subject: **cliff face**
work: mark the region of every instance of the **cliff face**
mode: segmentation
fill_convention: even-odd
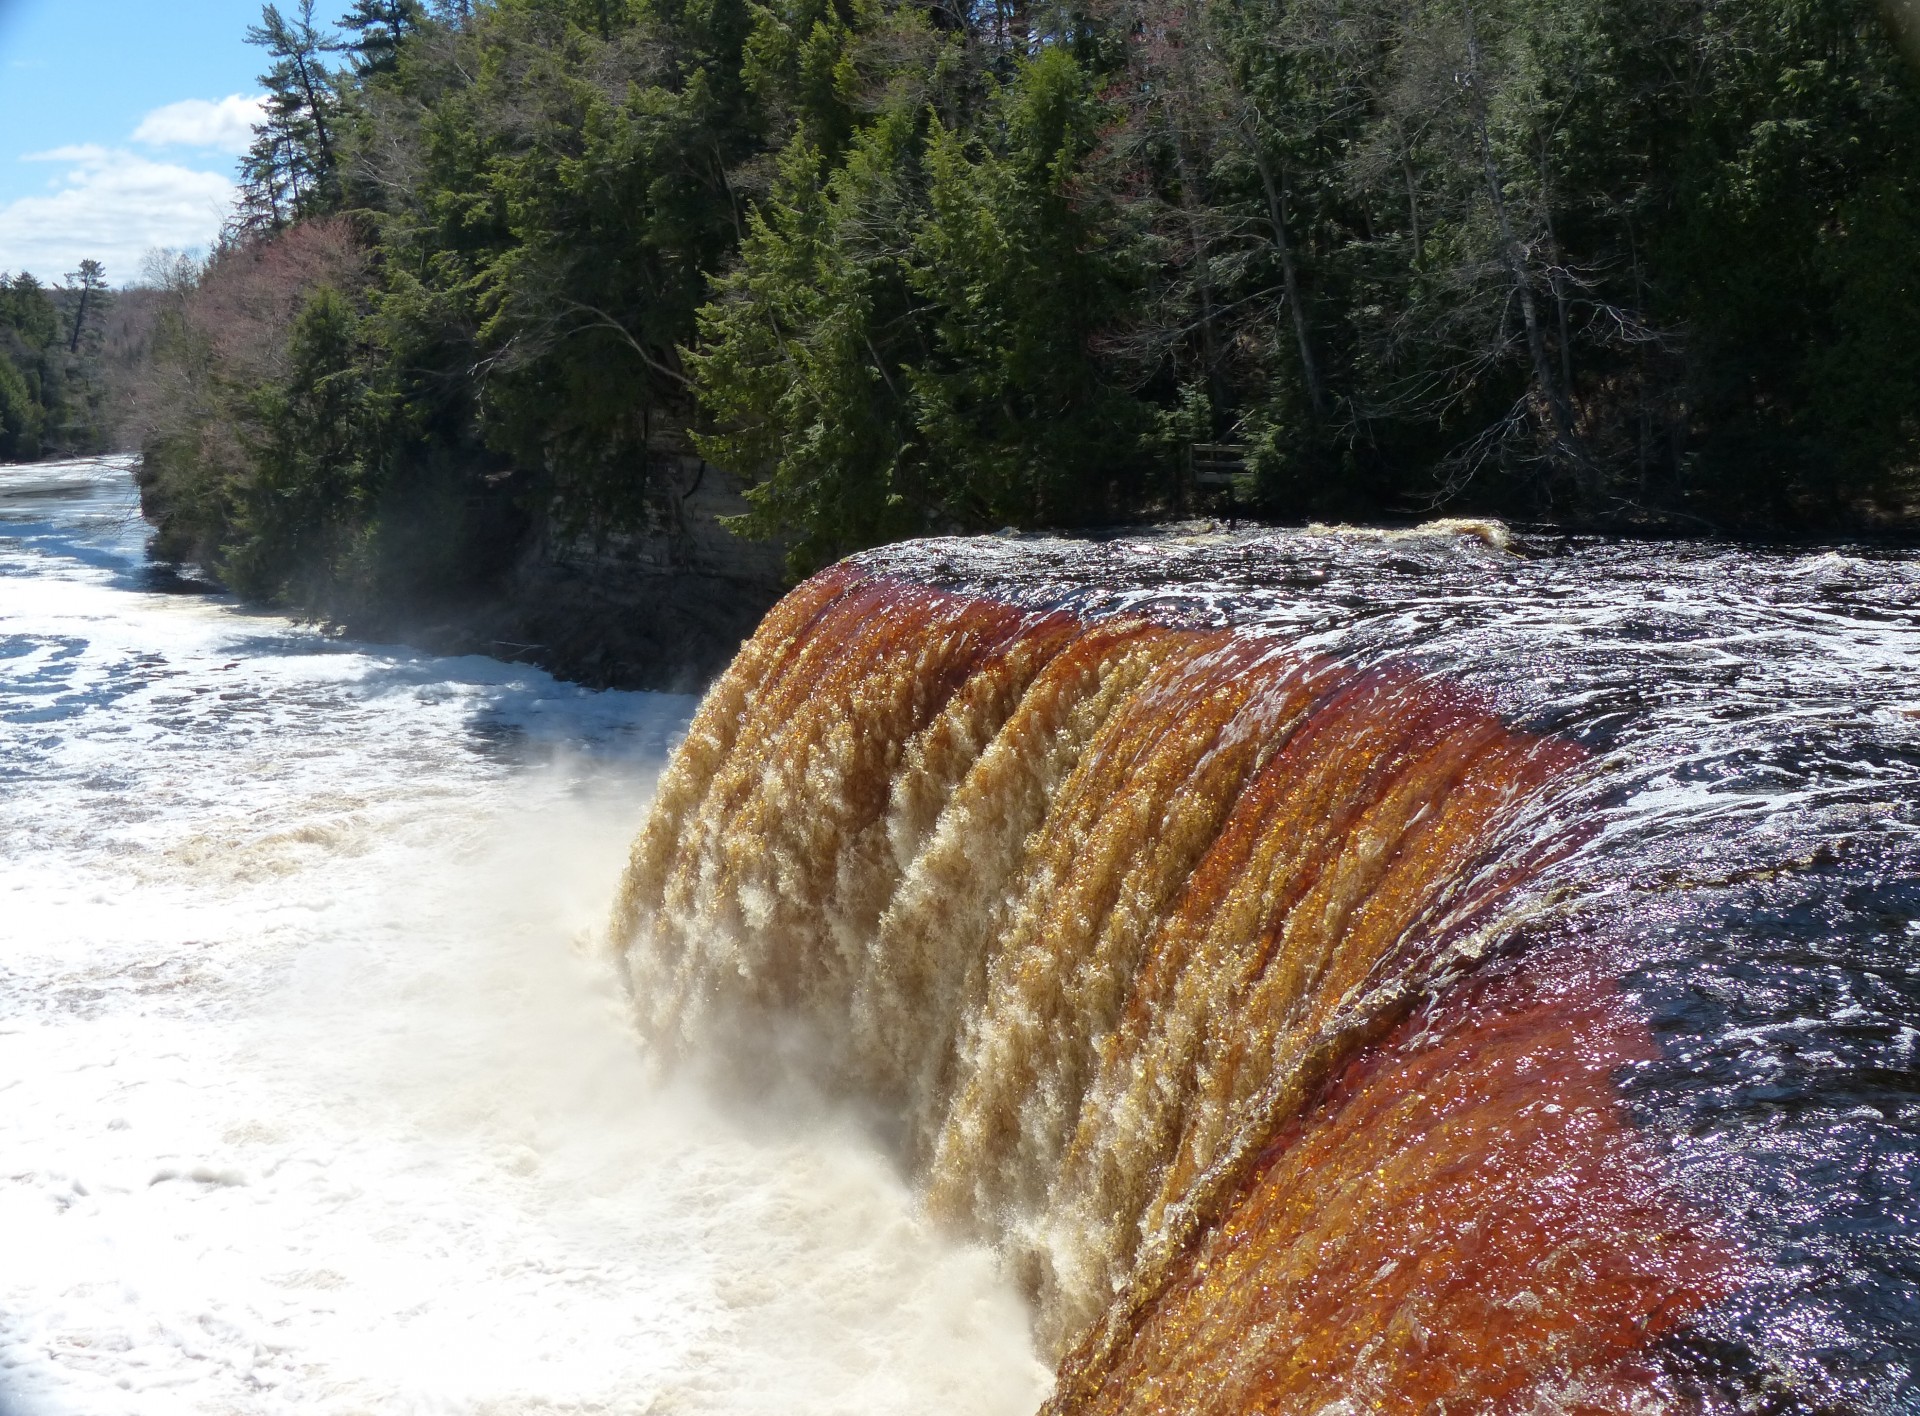
[[[669,491],[637,530],[597,537],[549,526],[532,537],[506,582],[500,602],[486,627],[492,642],[470,644],[475,651],[535,662],[559,675],[597,686],[696,691],[722,671],[784,589],[783,546],[735,537],[719,520],[748,510],[737,477],[687,454],[672,457]]]

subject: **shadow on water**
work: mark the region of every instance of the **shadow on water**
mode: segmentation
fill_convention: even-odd
[[[567,754],[608,761],[635,753],[664,753],[677,739],[693,701],[670,696],[598,691],[559,681],[540,670],[480,656],[441,657],[336,638],[230,603],[213,605],[214,613],[242,631],[182,657],[157,650],[101,656],[86,635],[42,632],[0,633],[0,723],[27,725],[77,722],[149,690],[188,695],[155,708],[156,720],[196,734],[250,731],[261,710],[327,715],[384,699],[465,703],[466,744],[476,755],[508,765],[527,765]],[[325,660],[351,660],[338,669],[315,672],[299,666]]]
[[[217,595],[223,593],[223,587],[212,581],[194,573],[191,568],[163,562],[150,562],[139,568],[136,588],[148,593],[196,596]]]
[[[143,547],[101,544],[102,538],[97,530],[46,521],[29,521],[0,516],[0,525],[6,534],[0,534],[0,548],[12,546],[45,556],[112,573],[117,588],[140,589],[148,568]]]
[[[0,548],[12,548],[110,573],[113,588],[160,594],[209,595],[224,593],[221,586],[187,566],[148,559],[148,530],[137,518],[113,518],[105,526],[18,519],[0,511]]]

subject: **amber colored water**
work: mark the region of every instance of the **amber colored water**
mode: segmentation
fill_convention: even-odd
[[[1609,984],[1565,968],[1533,970],[1489,988],[1467,988],[1350,1064],[1329,1094],[1270,1141],[1226,1215],[1174,1264],[1166,1283],[1110,1349],[1091,1343],[1066,1361],[1053,1412],[1318,1413],[1338,1397],[1344,1410],[1609,1412],[1682,1408],[1680,1391],[1644,1354],[1738,1284],[1739,1258],[1660,1178],[1656,1155],[1628,1123],[1612,1079],[1617,1068],[1652,1052],[1652,1035],[1625,1014]]]
[[[1754,802],[1771,789],[1753,767],[1798,719],[1779,688],[1729,689],[1727,661],[1807,690],[1802,664],[1841,644],[1873,671],[1902,641],[1809,617],[1685,559],[1633,563],[1661,597],[1704,601],[1698,620],[1648,619],[1639,599],[1476,546],[1299,536],[1192,545],[943,542],[865,556],[815,578],[778,607],[701,708],[632,855],[614,926],[646,1039],[662,1063],[695,1063],[750,1088],[798,1070],[866,1109],[937,1218],[996,1247],[1031,1299],[1041,1345],[1061,1364],[1050,1412],[1561,1412],[1899,1409],[1903,1220],[1881,1228],[1864,1206],[1907,1171],[1846,1169],[1817,1146],[1765,1121],[1749,1093],[1713,1102],[1671,1080],[1704,1010],[1661,1003],[1696,960],[1726,998],[1745,976],[1712,954],[1734,892],[1820,870],[1843,850],[1819,790],[1766,831],[1676,782]],[[1699,1135],[1771,1136],[1823,1195],[1795,1212],[1791,1242],[1756,1197],[1773,1171],[1708,1162]],[[1853,1115],[1876,1156],[1905,1157],[1896,1105]],[[1920,757],[1873,741],[1835,750],[1891,782]],[[1848,1260],[1822,1288],[1790,1277],[1815,1241]],[[1838,968],[1864,968],[1845,922],[1830,928]]]

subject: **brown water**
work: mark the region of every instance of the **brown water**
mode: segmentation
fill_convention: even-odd
[[[695,1059],[755,1084],[797,1067],[867,1107],[938,1218],[995,1244],[1034,1302],[1040,1340],[1061,1365],[1052,1411],[1915,1409],[1920,1338],[1915,1000],[1920,1000],[1915,774],[1920,767],[1919,576],[1906,556],[1566,543],[1511,552],[1447,530],[1409,538],[1333,532],[1066,542],[936,541],[869,554],[816,577],[779,606],[701,708],[635,847],[616,922],[645,1033],[663,1058]]]

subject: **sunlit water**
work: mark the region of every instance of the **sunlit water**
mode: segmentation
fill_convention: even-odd
[[[234,605],[143,561],[144,530],[123,465],[0,468],[0,1411],[12,1416],[195,1412],[1010,1412],[1031,1410],[1045,1389],[1021,1309],[985,1254],[941,1242],[854,1122],[796,1095],[744,1110],[650,1087],[594,942],[653,775],[693,706],[688,699],[584,692],[522,667],[351,645]],[[1661,1040],[1663,1056],[1618,1079],[1675,1173],[1742,1248],[1749,1280],[1674,1360],[1728,1370],[1734,1385],[1874,1411],[1920,1411],[1920,563],[1896,552],[1562,543],[1529,559],[1433,541],[1307,535],[1234,543],[979,544],[898,552],[910,573],[1038,601],[1142,608],[1179,623],[1233,622],[1348,659],[1390,658],[1465,680],[1521,724],[1570,734],[1595,754],[1560,823],[1583,843],[1554,869],[1522,934],[1605,957]]]
[[[742,1111],[651,1088],[593,940],[655,772],[693,707],[685,698],[583,691],[522,667],[349,644],[236,605],[145,563],[143,525],[124,464],[0,468],[0,1410],[11,1416],[259,1412],[1021,1412],[1035,1407],[1049,1379],[1032,1357],[1025,1312],[984,1253],[947,1245],[921,1224],[904,1184],[850,1122],[794,1096]]]
[[[1570,946],[1610,967],[1660,1042],[1661,1056],[1615,1079],[1671,1170],[1742,1256],[1741,1288],[1669,1357],[1748,1395],[1742,1410],[1920,1412],[1920,558],[1910,550],[1858,545],[1814,549],[1542,539],[1510,553],[1453,535],[1326,530],[1276,535],[1124,538],[1094,545],[1036,540],[934,542],[869,554],[867,566],[1020,603],[1143,612],[1167,624],[1235,626],[1354,663],[1391,662],[1466,683],[1518,725],[1570,736],[1594,754],[1545,829],[1578,845],[1529,890],[1508,946]]]

